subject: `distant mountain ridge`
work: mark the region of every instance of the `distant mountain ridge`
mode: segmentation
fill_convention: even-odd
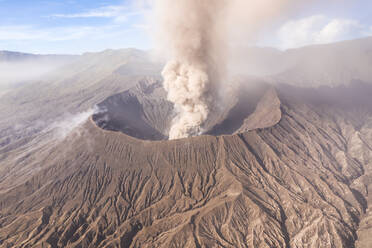
[[[274,83],[285,83],[304,87],[323,86],[335,86],[344,84],[348,84],[354,81],[362,81],[367,83],[372,81],[372,48],[372,36],[360,39],[344,41],[335,43],[318,45],[313,45],[282,51],[274,48],[266,47],[252,47],[246,48],[231,56],[233,57],[229,62],[230,70],[235,74],[262,77]],[[134,59],[131,63],[127,63],[115,72],[125,74],[136,74],[137,68],[141,66],[141,70],[148,70],[150,74],[158,73],[160,76],[161,64],[159,61],[157,67],[147,66],[155,64],[152,60],[149,52],[143,51],[136,49],[120,49],[116,50],[108,49],[101,52],[87,53],[80,55],[43,55],[9,51],[0,51],[0,62],[41,61],[67,61],[77,59],[81,62],[85,61],[91,64],[107,61],[109,66],[113,61],[118,64],[121,60],[125,61],[129,58]]]
[[[234,54],[231,69],[237,73],[242,74],[247,74],[260,77],[264,77],[274,83],[285,83],[293,85],[306,87],[323,86],[335,86],[348,84],[354,81],[372,82],[372,44],[372,37],[368,37],[360,39],[344,41],[330,44],[314,45],[282,51],[267,47],[251,47],[239,52],[238,54]]]
[[[47,74],[72,62],[76,60],[80,56],[72,55],[42,55],[25,53],[8,51],[0,51],[0,97],[7,90],[24,85],[27,81],[27,83],[44,78]]]
[[[0,62],[15,62],[28,60],[43,59],[69,59],[78,57],[80,55],[69,55],[47,54],[45,55],[28,53],[9,51],[5,50],[1,50],[0,53]]]
[[[354,81],[360,81],[372,83],[372,37],[362,39],[346,41],[331,44],[310,46],[302,48],[285,51],[284,59],[292,60],[292,67],[279,74],[274,76],[275,80],[296,85],[308,86],[321,85],[334,86],[344,84],[348,84]]]

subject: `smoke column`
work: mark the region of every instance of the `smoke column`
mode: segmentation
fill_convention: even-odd
[[[163,70],[162,75],[164,79],[164,87],[168,94],[167,99],[176,105],[177,116],[173,119],[168,138],[173,139],[183,138],[202,133],[202,126],[208,117],[213,99],[212,94],[213,84],[218,84],[221,64],[217,63],[217,58],[220,53],[222,44],[220,36],[223,30],[219,23],[225,0],[214,0],[213,3],[209,0],[159,0],[157,6],[160,10],[159,15],[162,20],[161,24],[164,43],[170,51],[170,59]]]
[[[231,53],[230,45],[237,41],[242,42],[248,42],[256,32],[270,21],[284,13],[284,8],[296,6],[305,1],[285,0],[155,0],[156,21],[160,27],[156,32],[157,39],[162,45],[162,52],[168,56],[168,62],[164,68],[162,74],[164,81],[164,87],[167,92],[168,100],[174,103],[177,114],[173,120],[169,133],[169,139],[183,138],[203,133],[203,127],[217,102],[223,88],[223,84],[227,77],[226,69],[227,59]]]

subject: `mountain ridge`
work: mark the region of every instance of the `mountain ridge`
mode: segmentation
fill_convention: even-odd
[[[54,59],[71,59],[77,57],[77,55],[57,54],[39,54],[27,53],[19,52],[4,50],[0,50],[0,62],[5,62],[3,61],[12,62],[17,62],[27,60],[33,60],[37,59],[41,60]]]

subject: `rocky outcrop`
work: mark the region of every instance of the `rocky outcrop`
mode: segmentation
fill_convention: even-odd
[[[276,125],[280,121],[281,117],[280,101],[274,88],[270,88],[258,103],[256,108],[254,112],[245,119],[243,124],[236,133],[243,133],[252,130],[260,128],[267,128]]]

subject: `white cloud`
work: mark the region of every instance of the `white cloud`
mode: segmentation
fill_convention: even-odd
[[[109,5],[111,6],[106,6],[90,10],[83,12],[71,14],[54,14],[50,16],[52,17],[63,18],[113,18],[115,22],[126,22],[129,17],[137,15],[139,15],[142,13],[139,11],[132,11],[128,9],[128,7],[120,5]]]
[[[133,28],[135,28],[145,30],[150,30],[151,26],[149,24],[143,23],[139,23],[137,24],[133,24]]]
[[[123,6],[106,6],[96,9],[90,10],[86,12],[77,13],[73,14],[56,14],[52,15],[53,17],[70,18],[80,18],[99,17],[114,17],[127,10],[127,8]]]
[[[314,44],[319,44],[330,43],[365,36],[366,31],[368,28],[360,24],[358,21],[350,19],[331,19],[322,15],[316,15],[301,19],[289,21],[282,26],[278,31],[279,47],[283,49],[298,47]]]
[[[122,30],[120,26],[115,25],[93,26],[72,26],[49,28],[39,28],[34,26],[16,25],[12,26],[0,26],[0,41],[28,41],[32,40],[53,41],[60,41],[77,40],[88,37],[93,38],[106,37],[106,36],[121,32],[122,34],[126,30]]]
[[[41,27],[34,25],[20,25],[0,26],[0,46],[7,50],[37,53],[80,54],[84,52],[89,52],[100,51],[108,48],[117,49],[127,47],[139,47],[145,49],[149,48],[147,30],[140,26],[136,23],[132,23],[128,25],[121,25],[117,23],[110,23],[104,25],[90,25],[84,26],[80,25],[74,26],[46,27]]]
[[[370,26],[368,30],[363,34],[366,36],[372,36],[372,26]]]
[[[91,51],[98,51],[109,48],[136,47],[149,48],[147,29],[144,25],[147,9],[142,6],[132,5],[131,1],[119,5],[109,5],[77,12],[58,13],[50,15],[44,16],[46,22],[37,22],[33,23],[0,25],[0,46],[7,50],[22,51],[36,53],[79,53]],[[50,18],[60,19],[89,18],[96,18],[93,23],[87,24],[81,20],[76,22],[71,20],[64,26],[60,26],[61,22]],[[139,0],[134,0],[135,3]]]
[[[316,42],[319,43],[324,43],[333,42],[342,39],[347,38],[352,36],[354,32],[361,28],[361,26],[358,22],[354,20],[336,19],[332,20],[325,26],[323,28],[319,33],[316,38]]]

